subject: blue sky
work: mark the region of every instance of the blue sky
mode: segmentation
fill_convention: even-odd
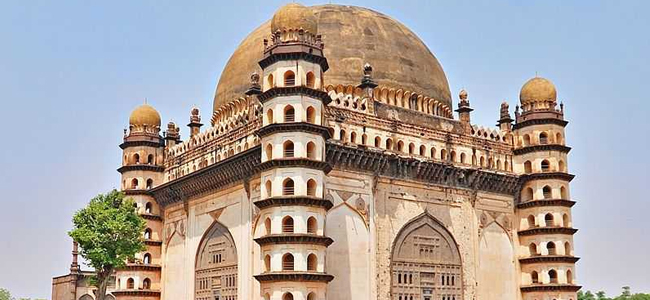
[[[192,105],[198,105],[207,121],[219,75],[237,43],[287,1],[239,1],[227,4],[219,1],[0,1],[0,119],[3,125],[0,153],[0,225],[4,236],[0,241],[0,287],[8,288],[17,296],[50,297],[52,276],[65,274],[70,262],[70,240],[65,233],[71,228],[70,216],[93,196],[118,186],[120,155],[119,144],[131,110],[146,98],[162,113],[163,120],[186,124]],[[555,82],[568,119],[567,142],[572,148],[568,167],[577,176],[572,185],[572,196],[578,203],[573,210],[575,226],[580,229],[575,238],[578,261],[576,280],[586,288],[616,293],[622,285],[631,285],[633,291],[650,291],[649,269],[650,227],[645,216],[650,209],[645,185],[649,183],[647,152],[649,140],[647,81],[650,76],[650,22],[648,16],[650,1],[415,1],[405,0],[333,2],[368,7],[389,15],[410,27],[434,52],[446,72],[454,96],[462,86],[468,90],[475,123],[492,127],[499,114],[499,105],[505,98],[514,108],[521,85],[536,73]],[[305,0],[305,4],[322,4]]]

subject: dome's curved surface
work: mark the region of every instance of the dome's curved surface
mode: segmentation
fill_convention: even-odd
[[[557,98],[557,94],[556,89],[553,83],[549,80],[545,78],[539,77],[534,77],[526,82],[522,87],[520,93],[520,101],[522,105],[526,105],[530,104],[534,102],[555,102]]]
[[[154,126],[160,126],[161,122],[161,118],[159,113],[151,106],[147,104],[143,104],[134,109],[130,116],[129,121],[130,125],[143,126],[143,125]]]
[[[325,45],[324,51],[330,67],[324,78],[325,84],[347,84],[358,85],[363,75],[363,65],[367,62],[373,66],[373,77],[379,85],[394,88],[400,88],[423,94],[441,101],[452,107],[449,86],[446,76],[439,62],[427,47],[417,36],[401,23],[385,15],[365,8],[330,4],[310,7],[316,15],[318,22],[318,34],[321,34]],[[232,55],[221,75],[217,88],[214,101],[214,110],[240,96],[250,87],[250,74],[255,71],[261,73],[258,63],[263,54],[263,39],[269,37],[271,32],[271,22],[267,21],[246,37]]]

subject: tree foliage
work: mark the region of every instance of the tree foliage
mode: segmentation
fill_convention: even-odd
[[[113,190],[106,194],[100,194],[91,200],[88,206],[78,211],[73,218],[74,228],[68,233],[78,244],[80,248],[80,254],[95,271],[93,283],[97,285],[98,291],[97,299],[104,299],[108,282],[115,269],[124,267],[128,260],[133,260],[136,253],[146,249],[144,243],[142,233],[146,224],[143,218],[139,216],[134,208],[134,203],[132,199],[126,199],[123,193]]]
[[[650,300],[650,294],[640,293],[632,294],[629,285],[622,288],[621,295],[611,298],[606,296],[605,292],[599,290],[595,295],[590,291],[585,291],[587,292],[579,291],[578,294],[578,300]]]

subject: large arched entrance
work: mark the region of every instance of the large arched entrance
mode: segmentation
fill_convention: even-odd
[[[208,229],[199,246],[196,258],[195,275],[195,300],[237,300],[237,253],[233,239],[227,228],[216,222]]]
[[[404,226],[395,240],[391,260],[391,298],[395,300],[436,300],[441,299],[462,300],[462,270],[460,254],[456,243],[452,236],[440,222],[430,215],[426,213],[413,219]]]

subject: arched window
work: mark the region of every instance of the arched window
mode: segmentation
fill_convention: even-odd
[[[426,154],[426,147],[425,145],[421,145],[419,148],[419,155],[421,156],[425,156]]]
[[[528,201],[533,200],[534,192],[532,188],[530,187],[523,189],[521,197],[523,201]]]
[[[152,230],[150,228],[146,228],[144,232],[144,239],[146,240],[150,240],[152,235]]]
[[[535,243],[531,243],[529,246],[529,250],[531,258],[533,256],[537,256],[538,254],[537,247]]]
[[[472,162],[471,162],[473,166],[477,165],[477,157],[474,153],[472,156]]]
[[[274,121],[273,114],[273,110],[271,109],[270,108],[267,112],[267,120],[269,124],[272,124]]]
[[[145,213],[150,214],[153,212],[152,205],[152,203],[151,202],[147,202],[145,205]]]
[[[444,149],[442,149],[440,153],[441,153],[440,158],[442,160],[446,160],[448,159],[447,155],[447,151]]]
[[[147,179],[146,183],[146,187],[147,189],[151,189],[153,186],[153,180],[151,179]]]
[[[571,253],[572,251],[570,243],[567,241],[566,243],[565,241],[564,248],[565,254],[566,256],[570,256],[572,255]]]
[[[147,164],[153,165],[155,163],[154,159],[154,155],[152,154],[150,154],[148,155]]]
[[[284,122],[295,122],[295,110],[292,105],[287,105],[284,109]]]
[[[549,172],[550,170],[550,164],[548,160],[543,160],[541,163],[541,168],[542,172]]]
[[[135,288],[134,279],[132,278],[128,278],[127,281],[127,289],[133,289]]]
[[[294,143],[291,141],[285,141],[283,144],[283,157],[286,158],[293,158],[294,156]]]
[[[294,221],[292,217],[288,216],[287,216],[283,218],[282,223],[282,232],[285,233],[293,233],[294,231]]]
[[[485,159],[482,155],[480,158],[480,165],[481,167],[485,167],[486,166]]]
[[[539,143],[543,145],[548,144],[548,134],[545,132],[541,132],[539,136]]]
[[[306,111],[306,118],[308,123],[316,124],[316,111],[314,107],[310,106],[309,106]]]
[[[548,242],[547,245],[548,255],[557,255],[556,246],[554,242]]]
[[[316,180],[312,179],[309,179],[307,182],[307,195],[310,196],[316,196],[317,189],[317,185]]]
[[[289,70],[284,73],[284,85],[285,87],[294,86],[296,82],[295,81],[295,76],[294,72]]]
[[[409,154],[415,154],[415,145],[414,143],[410,143],[409,146]]]
[[[145,255],[144,253],[143,259],[143,263],[146,264],[151,264],[151,254],[147,253]]]
[[[288,178],[284,180],[283,185],[283,195],[294,195],[294,182],[292,179]]]
[[[307,270],[310,271],[316,271],[317,269],[317,259],[316,255],[312,253],[313,254],[309,254],[307,260]]]
[[[284,294],[282,298],[282,300],[294,300],[294,298],[292,294],[288,292]]]
[[[530,161],[526,161],[524,164],[524,173],[528,174],[532,173],[532,163]]]
[[[562,172],[566,172],[566,169],[564,161],[560,160],[559,159],[558,166],[558,171]]]
[[[553,227],[555,225],[554,222],[554,218],[552,214],[551,213],[547,213],[545,216],[545,226],[548,227]]]
[[[523,137],[523,140],[524,146],[530,146],[531,144],[531,140],[529,135],[527,134],[526,133]]]
[[[282,257],[282,270],[285,271],[293,271],[294,269],[294,257],[292,254],[288,253]]]
[[[339,133],[339,140],[343,142],[346,142],[347,141],[346,132],[344,129],[341,129]]]
[[[533,284],[539,283],[539,277],[537,272],[535,271],[534,270],[531,274],[531,280]]]
[[[565,201],[568,197],[567,196],[567,192],[565,187],[563,185],[560,189],[561,199],[565,199]]]
[[[269,74],[269,76],[267,78],[267,83],[269,88],[271,88],[275,87],[274,79],[273,74]]]
[[[381,146],[381,138],[377,136],[376,138],[375,136],[374,142],[374,146],[378,148]]]
[[[430,150],[430,157],[432,158],[436,158],[436,151],[435,147],[432,147]]]
[[[353,143],[357,143],[356,138],[357,134],[356,136],[356,132],[352,131],[350,135],[350,142]]]
[[[264,224],[265,228],[265,231],[267,235],[271,234],[271,220],[268,216],[265,220]]]
[[[316,146],[314,142],[308,142],[307,145],[307,158],[314,160],[317,159],[316,154]]]
[[[314,88],[315,86],[315,76],[313,72],[308,72],[306,75],[306,86],[310,88]]]
[[[272,182],[269,180],[267,180],[265,184],[266,193],[266,197],[272,197]]]
[[[543,189],[543,195],[544,199],[551,199],[552,197],[552,190],[550,186],[544,186]]]
[[[503,168],[502,163],[500,159],[497,159],[496,168],[499,170],[503,170]]]
[[[388,150],[392,150],[393,148],[393,143],[392,139],[388,138],[386,141],[386,149]]]
[[[367,134],[363,133],[365,134],[362,134],[361,140],[361,144],[363,145],[367,145]]]
[[[308,294],[307,299],[308,300],[316,300],[316,296],[315,293],[312,292]]]
[[[571,270],[567,270],[566,273],[566,277],[568,285],[569,284],[573,284],[573,279],[572,272]]]
[[[466,164],[466,155],[465,153],[461,153],[460,156],[460,161],[462,164]]]
[[[272,157],[273,147],[271,143],[270,143],[266,145],[265,152],[267,161],[270,160],[272,160]]]
[[[309,217],[307,223],[307,232],[311,234],[316,234],[317,232],[317,222],[316,218],[312,216],[313,217]]]
[[[550,270],[548,273],[550,281],[550,283],[554,284],[558,283],[558,281],[557,272],[554,270]]]
[[[532,228],[536,227],[535,217],[533,215],[529,215],[527,219],[528,224],[528,228]]]
[[[266,272],[270,272],[271,270],[271,259],[270,255],[267,254],[264,259],[265,271]]]
[[[140,164],[140,158],[139,153],[138,155],[137,153],[133,155],[133,163],[136,164]]]
[[[144,290],[148,290],[151,289],[151,280],[149,278],[145,278],[143,281],[143,288]]]
[[[268,293],[267,292],[264,296],[264,300],[270,300],[270,294]]]
[[[400,152],[404,152],[404,142],[400,140],[399,140],[397,144],[397,150]]]
[[[561,145],[563,144],[563,140],[562,135],[561,133],[557,133],[556,136],[556,143]]]
[[[131,189],[137,189],[138,187],[138,180],[134,178],[133,180],[132,178],[131,185]]]
[[[563,227],[569,228],[570,226],[571,228],[569,218],[568,214],[565,213],[563,216]]]
[[[453,162],[457,161],[456,160],[457,153],[455,151],[451,151],[450,156],[450,160]]]

